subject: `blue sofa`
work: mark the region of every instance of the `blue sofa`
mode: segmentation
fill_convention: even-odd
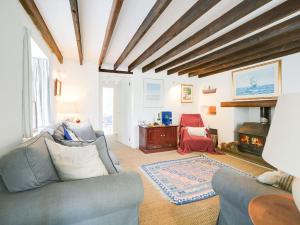
[[[220,211],[217,224],[220,225],[253,225],[249,216],[248,211],[248,206],[251,200],[257,196],[268,194],[286,194],[287,192],[281,190],[268,185],[265,185],[257,182],[255,178],[248,176],[240,174],[233,170],[228,168],[222,168],[216,172],[213,178],[212,183],[213,188],[217,195],[219,195],[220,201]]]
[[[135,172],[126,172],[120,171],[114,163],[110,155],[103,135],[98,135],[97,146],[99,154],[110,175],[86,179],[60,182],[61,181],[50,182],[50,183],[34,189],[16,192],[9,192],[0,177],[0,224],[7,225],[97,225],[101,224],[106,225],[135,225],[139,224],[139,205],[143,199],[143,185],[140,176]],[[25,152],[27,147],[25,142],[22,146]],[[118,160],[114,159],[115,163]],[[101,149],[99,153],[99,146]]]

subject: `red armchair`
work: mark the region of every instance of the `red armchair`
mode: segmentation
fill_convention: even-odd
[[[179,130],[179,145],[178,152],[181,154],[189,153],[193,151],[203,152],[216,153],[212,139],[211,139],[208,134],[206,137],[190,135],[186,127],[204,127],[204,123],[203,122],[200,114],[182,114],[180,121]]]

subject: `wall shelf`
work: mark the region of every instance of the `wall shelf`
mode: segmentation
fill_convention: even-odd
[[[277,99],[273,99],[271,100],[256,100],[240,101],[222,102],[221,103],[221,107],[275,107],[277,102]]]

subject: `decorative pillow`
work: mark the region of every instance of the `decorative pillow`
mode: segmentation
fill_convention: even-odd
[[[39,135],[16,147],[16,148],[0,159],[0,173],[3,181],[9,192],[15,192],[29,190],[35,188],[40,187],[49,183],[54,182],[59,180],[49,154],[48,149],[45,143],[45,139],[48,140],[53,140],[52,136],[48,133],[43,133]]]
[[[106,141],[105,136],[99,136],[96,141],[89,142],[83,141],[71,141],[65,140],[59,141],[59,143],[65,146],[74,147],[79,147],[86,146],[91,144],[96,145],[99,155],[109,174],[114,174],[118,172],[117,166],[115,166],[120,164],[120,163],[116,156],[109,150]]]
[[[189,135],[195,136],[199,136],[206,137],[207,135],[207,128],[205,127],[186,127],[188,131]]]
[[[258,176],[257,179],[258,181],[264,184],[273,185],[274,185],[278,184],[281,177],[281,173],[278,171],[270,171],[266,172]]]
[[[96,140],[96,136],[92,126],[88,121],[83,122],[79,123],[74,123],[66,121],[65,120],[64,124],[66,127],[67,128],[74,132],[77,137],[85,141],[94,141]]]
[[[76,136],[73,131],[72,131],[69,129],[64,127],[64,138],[67,140],[76,141],[80,141]]]
[[[54,164],[61,180],[65,181],[66,180],[72,180],[89,178],[99,176],[108,175],[108,173],[100,158],[95,145],[89,145],[81,147],[69,147],[58,144],[53,141],[49,140],[45,140],[48,147]]]
[[[258,176],[257,179],[260,183],[271,185],[275,187],[277,187],[283,190],[288,192],[292,192],[292,184],[294,177],[281,171],[268,171]]]
[[[106,168],[109,174],[114,174],[118,172],[118,170],[114,164],[114,160],[111,156],[110,152],[108,149],[106,141],[105,136],[100,136],[95,142],[89,143],[96,146],[100,157]],[[115,157],[115,160],[117,163],[118,159],[117,161]]]
[[[288,192],[292,192],[292,185],[294,178],[293,176],[286,174],[282,176],[281,177],[278,183],[278,187],[283,190]]]
[[[54,130],[54,132],[53,137],[55,141],[59,142],[65,139],[64,134],[64,128],[62,124],[58,125]]]

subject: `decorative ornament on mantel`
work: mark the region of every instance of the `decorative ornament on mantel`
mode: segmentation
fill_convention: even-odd
[[[214,87],[209,85],[207,89],[203,89],[202,92],[204,94],[211,94],[216,93],[217,89],[218,88],[212,88]]]

